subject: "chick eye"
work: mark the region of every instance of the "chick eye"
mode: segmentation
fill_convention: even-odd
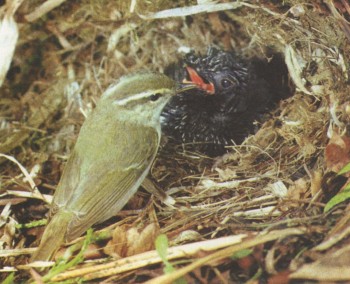
[[[160,98],[161,94],[159,93],[158,93],[151,95],[150,98],[151,101],[156,101]]]
[[[233,84],[233,82],[227,79],[222,79],[221,82],[221,86],[226,89],[232,86]]]

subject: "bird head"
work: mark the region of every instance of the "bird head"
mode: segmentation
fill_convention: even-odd
[[[187,72],[187,78],[183,81],[195,83],[198,88],[204,91],[204,94],[208,95],[233,96],[245,89],[249,79],[248,66],[236,57],[231,53],[216,49],[217,48],[210,47],[205,56],[199,56],[192,52],[185,57],[185,68]]]
[[[191,94],[200,95],[202,102],[216,105],[215,109],[224,112],[244,112],[247,108],[247,101],[250,99],[247,91],[250,78],[250,68],[249,64],[232,53],[210,47],[206,55],[201,56],[191,52],[185,56],[184,77],[183,82],[191,83],[197,85],[197,91],[192,91]]]
[[[100,108],[116,107],[116,111],[118,111],[118,116],[129,121],[149,122],[158,121],[162,110],[170,98],[176,94],[195,87],[193,84],[189,83],[177,84],[171,79],[165,75],[157,73],[145,72],[124,76],[115,84],[108,88],[101,98]]]

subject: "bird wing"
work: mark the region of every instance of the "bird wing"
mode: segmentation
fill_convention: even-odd
[[[103,173],[103,177],[98,173],[96,173],[78,186],[84,188],[84,194],[71,200],[68,207],[75,211],[75,216],[69,224],[68,227],[66,237],[67,240],[72,240],[78,237],[94,224],[102,222],[119,212],[122,208],[135,193],[147,174],[151,164],[150,161],[142,165],[131,167],[126,170],[113,169]]]
[[[73,211],[76,215],[69,224],[67,230],[66,239],[70,240],[79,236],[94,224],[104,221],[117,213],[135,193],[147,174],[157,151],[159,140],[158,132],[154,128],[148,127],[143,127],[135,133],[135,125],[110,123],[99,130],[99,124],[93,125],[98,134],[98,139],[78,139],[77,143],[67,163],[59,185],[56,190],[50,215],[54,214],[59,210]],[[82,128],[79,138],[92,134],[91,129]],[[117,151],[118,147],[123,151]]]

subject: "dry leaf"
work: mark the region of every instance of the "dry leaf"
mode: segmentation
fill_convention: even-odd
[[[350,281],[350,268],[349,270],[350,262],[350,246],[348,245],[334,252],[328,253],[318,260],[313,263],[304,265],[298,270],[296,272],[292,273],[290,277],[294,279],[308,279],[326,281]]]
[[[125,257],[137,254],[148,251],[154,249],[154,242],[157,235],[159,235],[159,227],[156,223],[151,223],[141,230],[141,231],[134,227],[130,227],[129,225],[123,225],[116,228],[113,233],[113,237],[104,250],[106,254],[111,255],[115,257]]]
[[[332,171],[337,172],[347,164],[350,160],[350,138],[346,136],[341,136],[337,134],[334,134],[331,138],[325,150],[325,155],[326,165],[329,171]]]
[[[307,196],[305,196],[308,190],[308,185],[307,181],[303,178],[300,178],[294,182],[294,185],[290,186],[288,190],[288,197],[292,199],[299,200],[304,198]]]

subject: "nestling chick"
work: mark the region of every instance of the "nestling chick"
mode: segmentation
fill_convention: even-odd
[[[192,82],[199,87],[172,98],[164,109],[162,115],[162,128],[165,134],[173,138],[178,142],[191,145],[190,149],[205,153],[210,156],[216,156],[225,153],[225,146],[241,143],[249,134],[254,132],[254,121],[259,119],[271,100],[272,96],[267,82],[258,76],[253,64],[232,53],[213,48],[209,48],[206,56],[200,56],[192,52],[186,55],[183,62],[178,65],[172,66],[164,72],[179,82]]]

